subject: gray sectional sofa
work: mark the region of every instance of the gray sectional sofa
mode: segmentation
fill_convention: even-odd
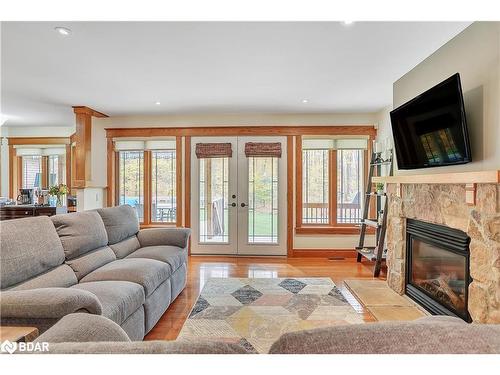
[[[47,217],[38,217],[0,222],[0,277],[0,312],[2,325],[35,325],[42,333],[63,317],[71,313],[82,312],[104,316],[119,325],[131,340],[142,340],[145,334],[151,330],[169,306],[185,287],[187,272],[187,249],[190,230],[182,228],[157,228],[140,230],[135,210],[129,205]]]
[[[413,321],[344,325],[288,333],[281,336],[270,348],[269,354],[435,354],[461,353],[472,354],[500,353],[500,325],[469,324],[458,318],[431,316]],[[49,342],[48,353],[59,354],[101,353],[142,354],[247,354],[246,350],[239,345],[213,341],[207,342],[178,340],[174,341],[154,341],[132,342],[117,324],[102,316],[87,314],[70,314],[63,318],[54,326],[39,337],[35,342]]]

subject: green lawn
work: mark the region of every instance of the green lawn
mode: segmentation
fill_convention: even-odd
[[[267,213],[255,212],[255,226],[253,220],[254,216],[250,211],[249,220],[249,235],[252,236],[254,235],[254,228],[255,230],[255,236],[271,236],[271,216]],[[273,218],[273,222],[274,234],[277,235],[278,215],[274,213]],[[228,222],[227,209],[226,211],[225,220],[225,225],[227,229]],[[200,217],[204,216],[203,208],[200,211]]]

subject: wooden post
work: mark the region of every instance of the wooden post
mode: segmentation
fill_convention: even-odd
[[[74,187],[78,188],[82,188],[86,187],[87,183],[91,178],[91,133],[92,117],[109,117],[106,115],[96,111],[88,107],[82,106],[73,106],[76,117],[75,121],[76,123],[75,144],[76,142],[75,155],[75,174]]]

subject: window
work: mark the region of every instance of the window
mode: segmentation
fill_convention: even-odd
[[[303,223],[310,224],[329,224],[329,166],[329,150],[323,150],[309,149],[303,151],[303,164],[302,168],[303,172],[302,188],[303,194],[303,203],[302,212]]]
[[[118,186],[119,204],[129,204],[135,208],[140,221],[143,221],[144,217],[144,151],[119,151]]]
[[[31,189],[36,187],[41,188],[42,186],[42,156],[38,155],[31,156],[22,156],[22,188],[26,188]]]
[[[313,229],[317,232],[334,233],[339,232],[348,234],[349,228],[360,223],[362,215],[363,189],[366,170],[365,166],[367,143],[367,139],[312,139],[297,137],[302,147],[297,148],[297,233],[308,233]],[[337,232],[332,229],[340,228]],[[332,228],[330,232],[328,228]]]
[[[359,224],[361,220],[361,216],[362,189],[364,177],[363,169],[363,160],[364,150],[356,149],[354,150],[337,150],[337,213],[336,218],[338,224]]]
[[[110,196],[117,205],[127,204],[135,207],[139,220],[143,226],[180,225],[182,213],[177,206],[181,204],[182,196],[179,197],[181,189],[180,184],[180,178],[177,174],[180,168],[179,164],[180,160],[180,137],[176,139],[125,140],[113,140],[114,156],[112,167],[114,174],[114,190],[110,191]]]
[[[151,179],[152,183],[151,210],[151,222],[159,222],[176,223],[176,151],[174,150],[161,150],[151,152]]]
[[[61,184],[65,183],[66,178],[65,177],[65,159],[64,155],[49,155],[48,158],[48,174],[49,172],[48,181],[49,187],[52,186]]]

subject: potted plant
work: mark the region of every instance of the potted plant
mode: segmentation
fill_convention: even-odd
[[[379,195],[383,195],[384,191],[384,183],[376,183],[376,193]]]
[[[62,196],[63,196],[69,193],[69,190],[66,184],[60,184],[58,185],[54,185],[49,188],[49,195],[51,196],[55,196],[57,199],[56,207],[61,207],[62,205]]]

